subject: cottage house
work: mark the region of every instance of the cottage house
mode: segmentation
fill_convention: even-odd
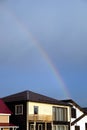
[[[19,130],[70,130],[70,124],[71,118],[70,114],[71,110],[71,105],[68,104],[63,102],[46,96],[36,93],[35,93],[31,91],[25,91],[23,92],[17,93],[3,98],[3,99],[13,113],[10,119],[11,119],[11,123],[12,122],[19,126]]]
[[[17,126],[16,126],[10,123],[9,121],[9,117],[10,117],[12,113],[11,112],[4,102],[2,102],[4,101],[0,99],[0,130],[15,130],[19,127]]]
[[[71,112],[71,130],[87,130],[87,111],[81,107],[74,101],[70,99],[71,100],[61,100],[64,102],[68,103],[72,105]]]

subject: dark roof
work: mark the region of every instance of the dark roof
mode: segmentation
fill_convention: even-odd
[[[75,119],[75,120],[71,122],[71,126],[72,126],[78,122],[79,121],[86,116],[87,116],[87,113],[86,108],[84,109],[77,104],[76,102],[71,99],[67,99],[69,100],[63,100],[61,101],[68,103],[73,105],[71,106],[74,106],[78,108],[79,110],[83,112],[83,114]]]
[[[86,111],[87,111],[87,107],[82,108]]]
[[[4,100],[0,99],[0,113],[7,114],[11,114],[11,112],[4,102],[2,101]]]
[[[39,102],[44,103],[57,104],[66,105],[71,106],[68,104],[53,98],[39,94],[31,91],[26,90],[28,91],[25,91],[21,92],[11,95],[1,98],[6,102],[10,102],[21,101],[26,101]]]
[[[75,106],[80,110],[87,114],[87,110],[86,112],[87,109],[83,108],[77,104],[74,100],[70,99],[66,99],[68,100],[60,100],[66,103],[70,103],[68,104],[72,103],[71,106],[73,104]]]

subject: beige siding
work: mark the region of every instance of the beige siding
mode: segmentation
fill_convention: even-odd
[[[54,106],[59,107],[63,107],[68,109],[68,121],[70,121],[70,107],[68,106],[63,106],[50,104],[40,103],[32,102],[28,102],[28,115],[30,115],[34,114],[34,106],[38,106],[38,115],[45,115],[43,116],[47,115],[45,116],[49,115],[47,116],[52,116],[52,107]]]
[[[38,110],[39,113],[37,114],[46,115],[52,115],[52,106],[48,104],[44,104],[40,103],[29,102],[29,113],[27,114],[34,114],[34,106],[38,106],[39,107]]]
[[[9,123],[9,116],[5,115],[0,115],[0,123]]]

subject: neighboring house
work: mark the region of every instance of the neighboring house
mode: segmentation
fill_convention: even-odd
[[[4,102],[0,99],[0,130],[16,130],[18,127],[14,125],[9,123],[9,115],[10,117],[12,113],[11,112]]]
[[[71,130],[87,130],[87,113],[86,109],[81,108],[76,102],[70,99],[71,100],[61,100],[64,102],[68,103],[72,105],[71,112]]]
[[[70,119],[71,105],[68,104],[52,98],[39,94],[29,91],[25,91],[23,92],[22,92],[5,97],[3,99],[6,103],[10,109],[13,113],[11,117],[11,122],[12,122],[19,126],[19,130],[70,130]]]

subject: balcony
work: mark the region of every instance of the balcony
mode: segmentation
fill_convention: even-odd
[[[38,121],[47,122],[51,122],[52,120],[52,115],[41,115],[35,114],[31,114],[28,116],[28,120],[31,121]]]

